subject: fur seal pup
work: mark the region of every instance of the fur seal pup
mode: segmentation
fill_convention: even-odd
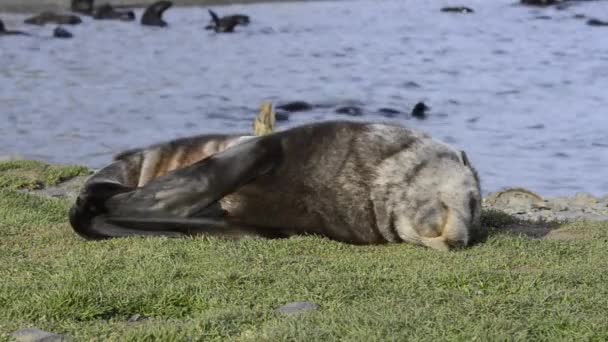
[[[461,13],[467,14],[470,13],[474,13],[474,10],[468,7],[462,6],[456,6],[454,7],[445,7],[441,8],[441,12]]]
[[[162,18],[163,13],[174,4],[169,1],[158,1],[147,7],[141,19],[141,25],[154,26],[165,27],[168,25]]]
[[[52,12],[43,12],[38,15],[25,19],[23,23],[42,26],[51,23],[61,25],[74,25],[82,23],[81,18],[76,15],[63,14],[59,14]]]
[[[208,30],[213,30],[218,33],[230,33],[234,32],[234,28],[239,25],[247,26],[250,22],[249,17],[245,15],[233,15],[225,16],[220,18],[214,11],[208,9],[209,15],[210,13],[212,23],[204,28]]]
[[[93,14],[93,18],[99,20],[112,20],[131,21],[135,21],[135,13],[132,11],[125,11],[127,12],[117,11],[111,4],[104,4],[94,10]]]
[[[465,153],[435,140],[421,132],[395,125],[342,121],[330,121],[301,126],[262,136],[207,135],[176,140],[142,149],[135,149],[118,155],[113,163],[99,171],[86,182],[69,214],[70,223],[77,233],[88,240],[130,236],[170,236],[174,237],[205,234],[236,238],[247,236],[279,238],[302,234],[313,234],[352,244],[379,244],[395,242],[406,242],[442,250],[467,246],[481,234],[480,215],[481,198],[479,180]]]
[[[72,0],[70,10],[73,12],[82,14],[87,15],[92,15],[94,10],[94,0]]]
[[[6,30],[6,29],[2,20],[0,20],[0,36],[9,36],[20,35],[29,36],[29,34],[21,31],[10,30]]]

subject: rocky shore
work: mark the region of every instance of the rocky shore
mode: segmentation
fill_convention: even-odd
[[[483,201],[484,208],[499,210],[511,215],[519,219],[534,221],[569,221],[582,219],[596,221],[608,221],[608,195],[599,198],[587,193],[578,193],[572,196],[565,197],[550,197],[544,198],[534,192],[520,188],[513,188],[489,194]]]
[[[71,0],[2,0],[0,3],[0,12],[8,12],[25,13],[47,11],[65,11],[69,10]],[[277,2],[296,1],[294,0],[173,0],[174,6],[210,6],[236,4],[241,4],[265,2]],[[157,0],[109,0],[108,2],[114,6],[127,7],[144,7],[155,2]],[[306,0],[298,0],[301,1],[308,1]]]
[[[584,220],[600,221],[608,221],[608,195],[597,197],[587,193],[578,193],[572,196],[556,197],[543,197],[529,190],[521,188],[512,188],[488,194],[483,200],[483,208],[487,210],[498,210],[513,216],[517,219],[538,222]],[[79,191],[90,175],[80,175],[64,180],[52,186],[41,186],[25,188],[19,191],[49,198],[63,198],[71,200],[75,200]]]

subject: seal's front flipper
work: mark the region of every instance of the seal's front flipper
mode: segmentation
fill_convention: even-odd
[[[221,217],[221,209],[217,201],[258,177],[269,172],[279,164],[282,158],[282,148],[280,140],[272,136],[261,138],[255,138],[231,147],[206,159],[153,180],[141,188],[133,188],[122,184],[134,178],[123,175],[130,168],[120,163],[129,163],[121,160],[101,170],[93,181],[88,182],[70,213],[70,221],[74,229],[82,236],[93,239],[137,235],[182,235],[191,233],[171,224],[171,220],[198,217]],[[144,224],[123,227],[127,219],[166,219],[166,228]]]

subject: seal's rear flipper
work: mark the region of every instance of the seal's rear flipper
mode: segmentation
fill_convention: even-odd
[[[209,9],[208,11],[215,25],[215,27],[219,27],[220,23],[220,20],[218,15],[213,11]]]
[[[173,236],[188,235],[193,231],[200,230],[207,232],[227,227],[225,223],[219,221],[222,211],[217,201],[258,177],[269,172],[279,164],[282,158],[282,147],[280,141],[272,136],[261,138],[255,138],[233,146],[206,159],[153,180],[141,188],[134,188],[132,184],[137,175],[132,172],[139,160],[135,159],[120,160],[101,170],[86,183],[70,213],[70,222],[75,231],[83,237],[93,239],[139,235],[156,235]],[[215,221],[191,221],[194,217],[215,218]],[[258,232],[254,229],[246,228],[244,232]],[[153,220],[141,225],[144,219]]]

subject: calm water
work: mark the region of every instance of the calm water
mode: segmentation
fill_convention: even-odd
[[[164,14],[170,29],[148,28],[132,23],[85,20],[84,24],[69,29],[76,35],[72,40],[49,39],[52,26],[41,28],[20,25],[23,16],[2,14],[6,26],[35,33],[37,38],[0,38],[0,154],[17,154],[53,162],[86,164],[96,168],[104,165],[120,150],[177,137],[208,132],[247,132],[262,100],[284,101],[301,100],[326,106],[309,112],[294,113],[281,127],[335,118],[397,122],[424,130],[439,139],[466,150],[481,174],[484,192],[493,191],[509,186],[524,186],[545,195],[568,195],[582,190],[598,195],[608,194],[608,28],[587,26],[584,19],[572,18],[579,13],[608,20],[608,2],[592,2],[561,11],[514,6],[511,0],[465,1],[477,11],[471,15],[441,13],[438,9],[448,1],[361,1],[241,5],[216,8],[219,13],[243,12],[253,17],[251,26],[237,28],[238,33],[218,35],[202,30],[209,18],[204,8],[173,8]],[[376,111],[385,106],[408,112],[421,99],[432,108],[428,120],[411,120],[405,114],[387,119]],[[347,103],[358,103],[365,109],[365,116],[354,118],[333,114],[334,107]],[[536,19],[540,15],[551,15],[551,20]]]

